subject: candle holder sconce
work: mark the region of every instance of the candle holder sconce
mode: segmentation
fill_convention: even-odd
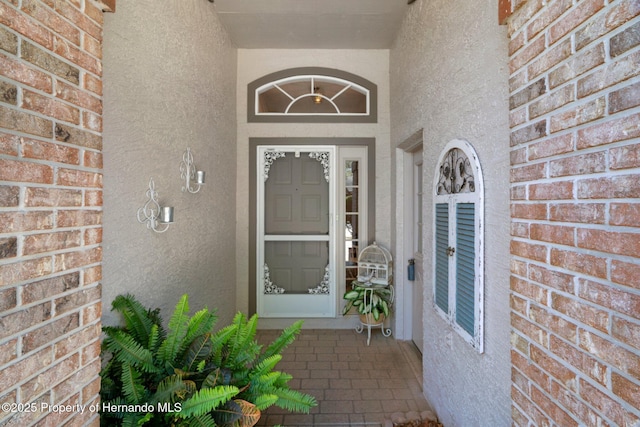
[[[155,190],[155,185],[152,177],[149,182],[149,188],[145,193],[148,199],[144,206],[138,209],[137,214],[137,218],[140,223],[146,224],[147,228],[159,233],[163,233],[168,229],[170,224],[174,222],[174,207],[161,207],[158,201],[158,194]]]
[[[185,180],[182,188],[182,192],[188,192],[194,194],[200,191],[201,187],[205,182],[205,172],[197,169],[193,162],[193,156],[189,147],[183,155],[183,159],[180,165],[181,179]],[[191,184],[195,182],[195,188]]]

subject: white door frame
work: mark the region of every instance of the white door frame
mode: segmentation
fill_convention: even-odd
[[[258,146],[257,181],[258,213],[261,213],[265,205],[264,183],[269,169],[275,158],[271,157],[267,163],[265,153],[274,153],[289,154],[299,158],[302,153],[328,153],[327,164],[323,163],[324,171],[329,188],[329,212],[328,219],[329,231],[328,235],[311,236],[303,235],[289,235],[267,238],[265,234],[264,215],[258,215],[256,240],[258,245],[257,258],[257,312],[262,317],[290,318],[319,317],[335,318],[337,302],[336,283],[336,233],[337,229],[336,200],[336,154],[335,146],[318,146],[273,145],[271,146]],[[258,267],[265,265],[264,243],[268,241],[327,241],[329,249],[329,256],[325,286],[329,287],[328,293],[288,294],[268,294],[265,290],[265,282],[269,280],[266,271]]]
[[[376,155],[376,138],[354,138],[338,137],[326,138],[304,137],[253,137],[249,139],[250,155],[250,166],[249,173],[250,179],[249,192],[250,198],[248,214],[250,218],[249,229],[249,249],[248,270],[251,278],[248,283],[249,313],[257,313],[257,282],[256,284],[257,246],[256,238],[257,232],[257,176],[260,172],[257,167],[258,160],[258,146],[300,146],[304,148],[328,145],[335,146],[340,154],[349,152],[348,147],[361,149],[361,159],[366,165],[366,184],[365,197],[360,201],[366,205],[361,207],[367,211],[367,225],[363,226],[367,233],[362,235],[363,241],[360,246],[369,244],[375,235],[374,230],[376,208],[374,204],[375,197]],[[333,318],[305,318],[304,327],[314,329],[351,329],[360,323],[356,315],[341,316],[341,308],[344,303],[342,292],[337,292],[336,297],[337,316]],[[283,329],[291,325],[291,318],[261,318],[260,329]],[[336,280],[344,280],[344,276],[336,275]],[[336,154],[336,160],[341,157]]]
[[[395,249],[396,255],[394,276],[394,283],[396,290],[396,321],[394,335],[400,340],[411,340],[412,336],[413,301],[412,294],[412,286],[407,277],[407,268],[408,260],[414,257],[414,247],[412,234],[414,213],[413,208],[413,196],[412,192],[407,193],[406,189],[413,186],[413,153],[422,147],[423,141],[423,129],[420,129],[396,147],[396,245]],[[411,186],[406,185],[411,182]]]

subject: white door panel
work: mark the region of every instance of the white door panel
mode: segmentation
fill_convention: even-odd
[[[292,146],[259,146],[258,151],[258,163],[257,290],[257,313],[263,317],[335,317],[336,310],[335,249],[336,215],[331,214],[335,211],[335,148],[331,146],[300,147]]]

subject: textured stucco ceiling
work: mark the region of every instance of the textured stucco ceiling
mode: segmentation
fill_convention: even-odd
[[[240,48],[326,49],[382,49],[389,48],[401,23],[407,7],[407,0],[214,0],[214,6],[224,26],[230,34],[233,42]]]

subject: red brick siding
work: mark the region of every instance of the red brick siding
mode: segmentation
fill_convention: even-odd
[[[102,200],[102,59],[102,11],[90,0],[57,1],[43,0],[2,1],[0,8],[0,403],[17,404],[0,409],[0,425],[99,425],[97,413],[92,411],[66,413],[42,410],[42,405],[71,404],[98,404],[100,359]],[[36,412],[23,410],[23,405],[33,404]]]
[[[512,415],[515,426],[588,426],[609,425],[632,426],[640,421],[640,12],[638,0],[531,0],[518,3],[507,20],[510,38],[511,180],[511,238]]]

